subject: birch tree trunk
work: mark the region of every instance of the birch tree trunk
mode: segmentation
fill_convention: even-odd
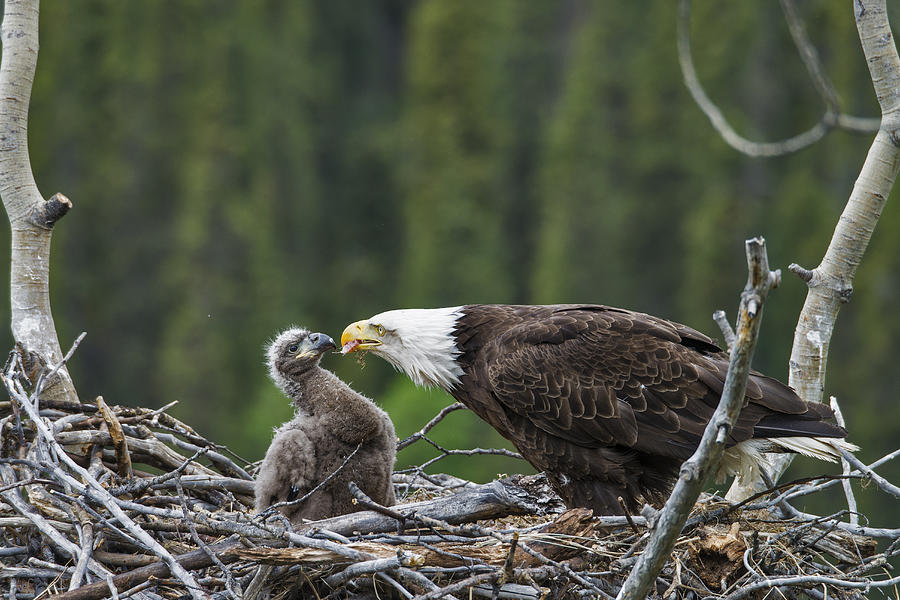
[[[71,208],[71,202],[59,193],[45,201],[38,190],[31,169],[27,143],[28,111],[38,52],[39,0],[5,0],[2,27],[2,61],[0,65],[0,194],[11,225],[11,328],[15,341],[48,364],[58,363],[62,356],[51,312],[49,297],[49,259],[52,229],[55,222]],[[46,395],[76,401],[77,395],[67,370],[63,367],[54,381],[48,383]]]
[[[860,39],[882,114],[881,124],[826,252],[819,266],[810,271],[796,265],[789,268],[807,282],[809,291],[796,328],[790,362],[789,383],[804,400],[821,402],[823,398],[827,358],[835,321],[842,304],[849,301],[854,277],[900,168],[900,61],[889,24],[884,0],[854,0],[852,4]],[[766,487],[760,480],[743,487],[734,484],[728,494],[729,499],[740,500]],[[772,455],[771,477],[773,481],[778,479],[791,462],[793,454]]]

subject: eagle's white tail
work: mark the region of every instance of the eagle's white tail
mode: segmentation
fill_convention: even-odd
[[[726,475],[734,475],[741,481],[751,481],[759,477],[759,467],[766,464],[767,470],[771,463],[765,453],[772,452],[796,452],[803,455],[830,462],[838,462],[841,457],[841,449],[851,452],[859,450],[858,446],[840,438],[814,437],[778,437],[746,440],[726,450],[717,475],[717,483],[723,483]]]
[[[840,438],[812,437],[780,437],[768,439],[775,446],[779,446],[784,449],[829,462],[838,462],[841,457],[841,449],[851,452],[859,451],[859,446]]]

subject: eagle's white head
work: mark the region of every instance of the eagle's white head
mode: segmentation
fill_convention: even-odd
[[[419,386],[437,386],[449,391],[455,387],[464,372],[455,359],[460,355],[453,332],[457,321],[462,314],[462,306],[435,309],[408,309],[383,312],[368,319],[350,324],[344,329],[341,340],[343,354],[358,351],[370,351],[386,360],[396,368],[406,373]]]

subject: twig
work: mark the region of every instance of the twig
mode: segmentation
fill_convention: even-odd
[[[299,498],[292,500],[279,502],[270,506],[265,510],[259,514],[259,518],[264,519],[271,515],[279,508],[289,506],[295,506],[300,505],[321,489],[341,472],[360,449],[363,443],[360,443],[344,460],[341,465],[315,486],[309,491]]]
[[[481,583],[493,582],[498,578],[499,574],[495,572],[489,573],[477,574],[444,587],[427,593],[417,597],[416,600],[434,600],[448,596],[450,594],[470,588]]]
[[[201,448],[196,451],[192,456],[184,460],[182,464],[173,470],[158,476],[148,478],[136,479],[130,481],[124,485],[109,489],[111,494],[115,496],[128,495],[136,496],[153,487],[173,479],[179,478],[188,466],[200,456],[205,454],[209,449]]]
[[[69,590],[77,589],[80,586],[89,562],[92,553],[94,537],[93,536],[93,526],[88,520],[82,520],[79,531],[80,539],[80,550],[76,566],[69,585]]]
[[[693,63],[690,40],[690,22],[691,0],[680,0],[677,22],[678,57],[685,84],[697,105],[704,113],[723,140],[736,150],[749,156],[762,157],[779,156],[796,152],[821,140],[831,129],[838,127],[857,132],[870,132],[877,131],[879,123],[878,119],[863,119],[840,115],[836,94],[820,66],[814,49],[806,37],[804,28],[790,0],[781,0],[792,35],[809,73],[826,106],[825,112],[816,124],[804,132],[778,142],[760,143],[749,140],[737,133],[703,89]]]
[[[113,577],[110,573],[106,578],[106,583],[111,594],[112,600],[119,600],[119,596],[118,591],[113,581]]]
[[[395,519],[398,521],[401,535],[409,518],[408,516],[381,505],[372,500],[369,496],[362,491],[354,481],[348,482],[348,487],[357,504],[369,510],[371,510]]]
[[[114,413],[100,395],[96,399],[97,407],[107,426],[113,442],[118,470],[119,477],[132,478],[132,465],[125,435],[121,424]]]
[[[69,350],[57,364],[49,371],[42,371],[39,376],[32,393],[32,397],[36,401],[42,392],[46,382],[60,371],[72,357],[75,351],[86,336],[87,332],[82,332],[75,340]]]
[[[232,575],[229,569],[225,565],[200,538],[194,525],[183,489],[180,480],[176,475],[175,483],[183,514],[184,522],[188,525],[193,541],[210,559],[222,572],[226,578],[226,588],[227,594],[232,600],[236,600],[244,595],[239,590],[235,592],[235,583]]]
[[[636,535],[640,535],[640,532],[635,523],[622,496],[619,496],[617,499],[623,511],[623,514],[629,526]]]
[[[387,573],[382,572],[378,573],[378,577],[390,585],[399,593],[406,599],[411,599],[415,596],[404,587]]]
[[[796,586],[807,587],[813,584],[823,584],[853,589],[865,589],[886,587],[900,584],[900,576],[884,580],[847,581],[842,579],[832,577],[812,575],[802,576],[770,578],[752,583],[743,585],[739,590],[727,596],[722,600],[738,600],[758,590],[784,586]]]
[[[636,563],[617,596],[618,600],[640,600],[644,598],[655,581],[657,574],[669,556],[706,479],[718,464],[724,451],[725,443],[743,405],[753,352],[761,321],[762,304],[770,290],[777,285],[781,273],[769,271],[764,239],[754,238],[745,242],[749,274],[747,284],[741,298],[737,338],[733,349],[721,399],[704,432],[696,451],[683,465],[674,489],[651,533],[647,547]]]
[[[891,483],[861,462],[851,453],[839,447],[843,459],[870,478],[874,482],[885,492],[899,499],[900,499],[900,487]]]
[[[730,352],[735,342],[735,333],[730,323],[728,322],[726,312],[723,310],[716,310],[713,314],[713,319],[720,329],[723,335],[727,350]]]
[[[462,403],[457,402],[444,408],[421,429],[398,443],[397,447],[397,451],[402,450],[416,441],[424,437],[427,433],[450,413],[458,410],[462,410],[466,408]]]
[[[851,525],[858,525],[858,508],[850,480],[847,478],[841,480],[842,487],[847,501],[849,512],[849,521]],[[837,400],[835,396],[830,396],[830,405],[834,413],[836,423],[840,426],[846,428],[846,424],[841,411]],[[846,458],[841,457],[842,475],[849,476],[851,472],[850,464]]]
[[[77,562],[79,555],[79,548],[61,534],[42,516],[36,512],[14,491],[9,490],[2,493],[7,502],[11,505],[21,514],[29,519],[41,533],[60,549],[68,554]],[[109,571],[94,560],[89,560],[89,567],[94,574],[105,578]],[[12,468],[6,465],[0,465],[0,472],[4,479],[14,479]],[[28,410],[31,410],[30,404]]]

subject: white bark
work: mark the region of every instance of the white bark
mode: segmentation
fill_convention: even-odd
[[[53,224],[71,207],[71,203],[59,193],[46,202],[38,190],[31,170],[27,142],[28,109],[38,53],[38,0],[6,0],[2,25],[2,62],[0,66],[0,192],[11,226],[11,326],[14,339],[29,351],[38,353],[48,365],[58,363],[62,357],[50,308],[49,293],[49,255]],[[75,389],[67,370],[63,367],[56,382],[51,382],[46,392],[50,396],[64,396],[70,400],[77,400]]]
[[[900,168],[900,61],[890,28],[884,0],[855,0],[852,4],[861,42],[882,114],[881,124],[821,264],[811,271],[791,264],[791,270],[808,282],[809,291],[796,328],[790,363],[789,383],[804,400],[821,402],[823,398],[827,358],[834,325],[841,305],[849,300],[854,277]],[[766,488],[760,480],[743,487],[733,485],[728,498],[745,498]],[[791,462],[793,454],[782,454],[772,457],[771,479],[777,480]]]

